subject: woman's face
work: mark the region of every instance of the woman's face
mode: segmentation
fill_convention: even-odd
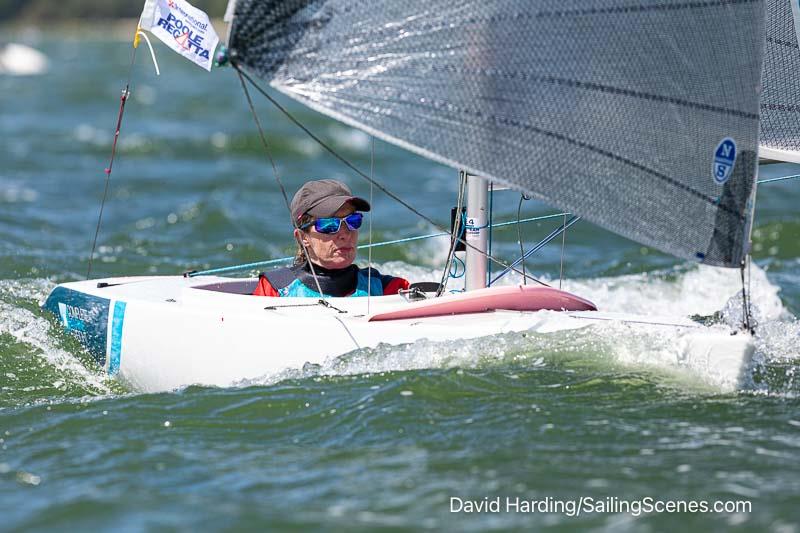
[[[324,268],[331,269],[341,269],[350,266],[356,258],[358,234],[357,230],[350,230],[346,223],[342,222],[339,231],[333,234],[325,234],[317,232],[313,224],[305,230],[295,229],[295,239],[302,239],[309,257],[312,262]],[[345,204],[333,215],[339,218],[344,217],[356,211],[351,204]]]

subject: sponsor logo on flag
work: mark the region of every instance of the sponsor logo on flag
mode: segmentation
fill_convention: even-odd
[[[211,70],[214,51],[220,41],[206,13],[192,6],[184,0],[147,0],[140,21],[141,28],[148,31],[158,38],[173,50],[207,70]]]

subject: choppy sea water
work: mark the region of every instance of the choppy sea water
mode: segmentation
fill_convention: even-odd
[[[465,343],[420,343],[357,351],[313,369],[291,369],[226,388],[191,387],[163,394],[142,394],[108,377],[38,308],[56,283],[84,278],[95,227],[118,103],[130,58],[129,44],[83,35],[25,36],[52,59],[47,74],[26,78],[0,77],[0,447],[0,529],[360,529],[453,530],[581,528],[625,530],[799,530],[800,428],[797,371],[800,360],[800,180],[767,184],[759,188],[751,287],[758,320],[756,361],[738,390],[724,391],[677,361],[670,334],[639,335],[624,327],[599,326],[554,334],[507,334]],[[282,256],[292,252],[285,208],[234,74],[226,69],[207,74],[160,49],[162,76],[156,79],[145,53],[138,58],[100,237],[93,276],[166,274]],[[593,300],[604,310],[707,316],[726,307],[740,288],[739,273],[687,264],[582,222],[567,233],[564,287]],[[456,172],[376,141],[374,159],[375,177],[443,225],[456,195]],[[364,196],[370,189],[261,101],[258,106],[282,180],[292,192],[308,177],[337,177]],[[437,279],[445,254],[440,240],[376,249],[373,257],[381,269],[421,281]],[[370,166],[371,138],[289,103],[291,110],[347,158],[364,169]],[[373,240],[402,238],[434,231],[392,200],[375,194]],[[651,513],[619,508],[621,502],[747,501],[751,509],[717,513]],[[550,245],[526,265],[545,280],[558,278],[561,248]],[[515,257],[517,233],[513,228],[495,232],[493,247],[506,260]],[[515,219],[518,195],[498,192],[494,206],[496,220]],[[525,512],[506,509],[507,498],[561,505],[560,512]],[[582,497],[610,504],[612,512],[575,514],[568,511]],[[552,222],[525,226],[523,237],[530,244],[551,230]],[[502,511],[464,512],[464,502],[491,503],[501,498]],[[764,166],[761,178],[800,173],[799,166]],[[523,217],[556,212],[548,206],[526,201]]]

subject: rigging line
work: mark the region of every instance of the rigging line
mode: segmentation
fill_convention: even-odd
[[[523,258],[519,258],[512,263],[512,267],[520,263],[522,259],[535,253],[547,244],[558,235],[561,231],[565,231],[569,227],[580,220],[581,216],[573,215],[567,223],[554,230],[543,239],[535,246],[532,249],[525,253]],[[493,284],[513,269],[507,268],[492,280],[492,284]]]
[[[369,218],[369,237],[368,260],[368,274],[367,307],[367,314],[370,315],[371,284],[372,264],[372,246],[373,242],[372,221],[372,213]],[[370,176],[374,179],[374,136],[370,136],[371,141],[370,162]],[[369,203],[371,209],[373,204],[373,186],[371,180],[370,185],[370,196]]]
[[[238,63],[232,61],[232,65],[238,73],[253,85],[253,87],[293,123],[324,149],[362,178],[371,181],[368,176],[318,137],[254,81],[249,74],[242,70]],[[375,180],[374,185],[382,192],[405,207],[413,213],[437,229],[444,231],[442,227],[383,186]],[[506,268],[521,274],[521,271],[490,255],[462,239],[458,238],[465,246],[473,249],[488,259]],[[544,286],[550,287],[546,283],[532,276],[526,276],[530,279]]]
[[[341,314],[348,312],[331,305],[327,300],[320,299],[313,303],[291,304],[280,305],[272,306],[268,306],[264,307],[264,310],[276,310],[284,308],[309,307],[313,307],[320,306],[328,308],[336,311]]]
[[[347,311],[345,310],[340,309],[332,305],[329,301],[323,299],[319,299],[321,300],[318,300],[318,304],[324,307],[326,307],[334,310],[341,314],[347,313]],[[345,329],[347,329],[346,327],[345,325]]]
[[[356,349],[361,349],[361,347],[357,340],[352,333],[345,323],[342,320],[339,316],[334,316],[333,318],[339,322],[345,330],[348,335],[353,342],[354,342]]]
[[[520,199],[518,204],[517,219],[517,224],[518,242],[520,249],[520,256],[522,259],[521,264],[523,275],[523,285],[527,285],[527,281],[525,275],[525,265],[524,258],[525,254],[522,241],[522,236],[520,220],[521,216],[521,207],[524,200],[525,196],[521,194]]]
[[[264,307],[264,310],[276,310],[284,308],[307,307],[315,307],[320,305],[319,300],[318,302],[303,304],[291,304],[276,306],[268,306]]]
[[[264,266],[283,263],[292,260],[292,256],[269,260],[261,261],[197,271],[189,271],[183,274],[186,277],[192,277],[220,273],[238,271]],[[399,244],[432,238],[446,236],[452,234],[449,232],[440,232],[424,235],[404,238],[370,244],[359,245],[357,249],[367,249],[371,247],[377,247],[389,245]],[[547,215],[536,217],[532,217],[519,221],[522,223],[545,220],[564,216],[570,213],[559,213],[557,214]],[[490,228],[499,228],[517,224],[517,221],[508,221],[491,225]]]
[[[493,182],[490,181],[489,186],[489,210],[488,225],[489,229],[488,236],[488,254],[492,255],[493,233],[491,229],[493,226],[493,197],[494,191],[493,186]],[[486,286],[488,287],[491,279],[492,267],[492,262],[487,260],[487,273]]]
[[[294,229],[301,231],[291,211],[290,204],[286,190],[278,174],[277,167],[268,145],[265,134],[262,127],[241,71],[235,63],[234,66],[237,72],[251,112],[259,133],[264,148],[271,165],[275,179],[279,186],[281,192]],[[322,290],[306,246],[302,239],[298,239],[294,238],[302,248],[307,262],[321,298],[324,300],[325,296]]]
[[[562,233],[562,242],[560,262],[559,290],[562,290],[563,272],[564,254],[565,246],[566,226],[566,213],[564,216],[563,224],[565,227],[564,231]]]
[[[275,178],[279,186],[293,226],[298,231],[302,231],[298,226],[298,221],[294,218],[285,188],[280,179],[275,162],[270,152],[268,143],[245,82],[242,72],[237,63],[233,63],[233,65],[239,75],[240,82],[246,97],[261,139],[271,164]],[[334,307],[326,300],[326,296],[322,290],[307,248],[302,238],[296,239],[302,248],[320,296],[319,304],[336,310],[340,313],[345,312]],[[353,341],[357,348],[361,347],[345,323],[337,317],[335,317],[339,322]]]
[[[435,296],[438,297],[442,295],[446,289],[447,282],[452,275],[452,266],[455,255],[455,250],[458,240],[457,240],[461,230],[462,220],[462,211],[467,177],[467,173],[463,170],[459,172],[459,184],[455,214],[453,218],[453,227],[447,257],[439,286]]]
[[[454,222],[453,233],[451,239],[451,247],[443,275],[443,281],[436,296],[443,294],[451,277],[458,277],[452,273],[458,274],[457,263],[455,269],[453,267],[455,261],[462,261],[456,255],[456,251],[458,240],[461,235],[465,235],[466,225],[466,200],[468,175],[468,171],[461,171],[459,177],[459,191],[457,199],[457,203],[456,216]],[[466,264],[464,264],[464,271],[462,275],[466,275]]]
[[[754,333],[754,328],[752,327],[748,299],[748,292],[745,279],[746,257],[740,265],[740,269],[742,285],[742,292],[743,314],[742,321],[743,319],[743,327],[752,334]]]
[[[746,256],[747,264],[747,290],[750,297],[750,302],[748,308],[748,312],[752,306],[752,301],[751,278],[751,272],[752,258],[749,254]]]
[[[105,171],[106,177],[104,189],[94,237],[88,263],[86,279],[89,279],[91,275],[94,255],[99,234],[105,205],[109,189],[111,175],[116,152],[117,143],[120,135],[126,101],[130,95],[130,88],[132,77],[132,73],[135,62],[137,47],[134,45],[128,72],[125,88],[122,92],[116,127],[112,146],[109,164]]]
[[[764,184],[774,182],[800,178],[800,174],[798,175],[793,175],[774,178],[765,179],[757,181],[757,184]]]

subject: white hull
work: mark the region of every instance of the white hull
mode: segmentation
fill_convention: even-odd
[[[658,318],[585,311],[495,311],[374,321],[370,317],[416,306],[398,295],[366,298],[331,298],[327,307],[307,298],[269,298],[248,296],[256,281],[214,277],[143,277],[96,280],[63,284],[55,289],[44,306],[58,315],[64,325],[79,338],[108,371],[142,391],[165,391],[192,384],[227,386],[243,380],[274,374],[289,368],[300,368],[307,363],[321,364],[331,358],[359,349],[385,344],[400,345],[423,339],[442,341],[477,338],[500,333],[529,331],[545,333],[585,327],[605,319],[677,331],[681,365],[697,370],[723,389],[737,386],[753,354],[753,341],[745,334],[733,335],[724,328],[707,328],[685,319]],[[98,282],[110,284],[99,289]]]

